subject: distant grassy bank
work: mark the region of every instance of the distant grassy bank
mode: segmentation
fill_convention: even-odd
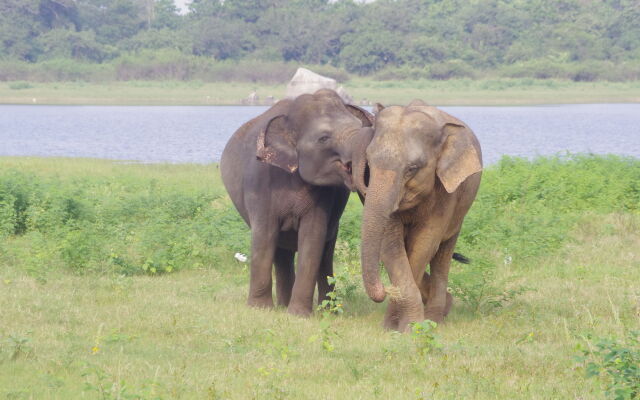
[[[559,80],[511,79],[481,80],[462,79],[443,81],[415,80],[390,81],[365,78],[354,78],[343,84],[358,104],[365,101],[387,104],[404,104],[415,98],[421,98],[435,105],[518,105],[580,103],[607,103],[640,102],[640,81],[624,82],[578,82]],[[0,104],[112,105],[236,105],[255,90],[263,101],[268,96],[283,98],[285,91],[285,85],[244,82],[219,82],[207,83],[199,81],[120,81],[109,83],[63,82],[49,83],[18,81],[14,82],[0,82]]]
[[[343,302],[344,314],[322,320],[319,313],[309,320],[290,317],[283,310],[267,311],[246,308],[248,266],[233,259],[234,252],[248,252],[250,234],[224,192],[216,165],[140,165],[98,160],[0,157],[0,397],[61,399],[78,398],[119,398],[160,399],[191,398],[274,399],[297,398],[324,399],[572,398],[597,399],[612,380],[606,375],[588,380],[577,346],[594,346],[587,336],[622,338],[640,325],[640,163],[638,159],[598,156],[576,156],[565,158],[542,158],[531,161],[508,157],[485,171],[479,196],[465,222],[457,249],[472,259],[471,265],[453,264],[450,283],[456,302],[446,324],[437,328],[436,337],[390,334],[380,327],[384,306],[369,301],[360,284],[358,253],[361,204],[353,197],[342,220],[336,255],[337,292]],[[420,356],[425,338],[442,347]]]

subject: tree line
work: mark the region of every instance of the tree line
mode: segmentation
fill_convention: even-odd
[[[96,65],[140,65],[155,66],[171,64],[176,71],[162,72],[178,79],[190,79],[205,65],[220,63],[291,63],[327,66],[353,74],[392,79],[415,78],[445,79],[459,77],[506,76],[514,77],[627,80],[640,78],[640,2],[633,0],[381,0],[366,3],[348,0],[193,0],[186,14],[180,15],[172,0],[1,0],[0,5],[0,61],[7,67],[11,62],[37,64],[54,60]],[[158,78],[156,68],[151,68],[148,78]],[[4,80],[13,76],[5,70]]]

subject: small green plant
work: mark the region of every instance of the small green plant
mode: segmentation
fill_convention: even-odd
[[[425,320],[421,322],[416,322],[411,324],[411,336],[418,352],[422,356],[423,356],[435,350],[442,348],[438,337],[434,332],[438,324],[430,320]]]
[[[325,319],[320,322],[321,331],[322,347],[325,351],[329,352],[333,352],[335,349],[335,344],[334,346],[335,339],[339,336],[337,331],[332,325],[328,319]]]
[[[490,313],[502,308],[513,302],[517,297],[534,289],[522,286],[517,286],[507,289],[504,288],[509,284],[508,280],[496,278],[496,266],[489,262],[479,259],[472,264],[465,266],[463,270],[451,274],[450,281],[451,292],[454,297],[460,299],[469,305],[474,313]]]
[[[9,350],[11,354],[10,359],[14,361],[21,357],[25,358],[29,358],[33,356],[33,348],[30,344],[31,340],[30,338],[26,336],[10,335],[7,340],[9,346]],[[27,334],[31,334],[31,332],[27,332]]]
[[[322,313],[323,317],[326,317],[330,315],[339,315],[343,313],[343,301],[342,297],[338,292],[336,288],[338,287],[336,284],[337,280],[336,277],[329,276],[327,279],[329,285],[335,285],[334,290],[327,293],[327,299],[323,300],[319,306],[318,304],[317,310]]]
[[[587,377],[602,377],[606,383],[606,396],[618,400],[628,400],[640,398],[640,330],[629,331],[626,340],[622,341],[612,338],[593,338],[590,334],[583,337],[586,346],[579,344],[578,349],[583,354],[577,358],[585,367]]]
[[[85,390],[96,393],[98,398],[103,400],[112,399],[135,398],[140,398],[142,397],[130,393],[127,386],[124,381],[115,378],[98,366],[88,364],[81,376],[84,378]]]
[[[331,318],[326,317],[322,317],[319,324],[320,328],[320,335],[314,335],[309,338],[309,342],[317,342],[319,339],[323,350],[330,353],[335,350],[335,341],[339,336],[338,332],[332,324]]]
[[[274,399],[278,400],[287,398],[289,394],[286,382],[288,374],[285,370],[273,364],[270,364],[265,366],[259,367],[257,371],[261,378],[261,379],[256,385],[254,389],[254,398],[259,399]]]
[[[264,349],[266,353],[281,359],[287,363],[293,354],[293,349],[276,334],[277,333],[270,329],[266,329],[262,332],[265,334],[259,336],[261,337],[260,344]]]

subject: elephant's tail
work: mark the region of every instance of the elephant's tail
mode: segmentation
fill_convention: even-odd
[[[453,257],[452,258],[457,261],[464,264],[470,264],[471,260],[465,256],[459,253],[453,253]]]

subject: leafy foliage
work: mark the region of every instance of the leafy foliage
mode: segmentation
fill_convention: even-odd
[[[244,59],[324,65],[328,64],[362,75],[405,68],[420,70],[423,77],[434,79],[498,75],[508,77],[563,78],[579,81],[639,79],[640,75],[640,11],[635,0],[599,2],[578,0],[515,2],[505,0],[461,1],[378,0],[371,2],[312,0],[224,0],[195,0],[190,5],[190,12],[179,15],[172,0],[4,0],[0,6],[0,58],[31,63],[60,58],[97,63],[119,64],[118,59],[145,50],[177,50],[173,63],[189,62],[194,55],[201,62]],[[175,79],[195,79],[189,74]]]
[[[163,166],[111,166],[108,174],[91,172],[105,168],[100,164],[63,176],[11,165],[0,169],[0,234],[7,248],[0,253],[0,263],[10,262],[30,270],[37,276],[39,272],[62,267],[82,274],[92,271],[125,274],[160,274],[188,268],[216,267],[221,264],[235,264],[233,256],[236,252],[247,253],[249,248],[249,230],[230,202],[211,167],[188,166],[165,170]],[[569,240],[568,233],[586,213],[640,212],[640,162],[634,159],[612,156],[575,155],[577,156],[539,158],[533,161],[508,157],[486,170],[478,197],[466,219],[458,243],[458,251],[472,258],[472,265],[451,269],[452,290],[477,310],[491,310],[510,302],[526,289],[508,285],[508,279],[499,272],[508,263],[521,270],[528,267],[527,259],[555,253]],[[343,215],[336,251],[336,305],[343,299],[350,300],[360,280],[359,254],[361,206],[354,196]],[[197,182],[183,183],[188,173],[181,170],[192,171]]]
[[[413,323],[411,325],[411,335],[419,355],[423,356],[442,347],[437,336],[434,332],[438,324],[430,320],[425,320],[425,321]]]
[[[12,241],[25,243],[25,247],[12,246],[13,250],[3,254],[2,258],[15,258],[31,268],[45,270],[58,266],[82,273],[93,271],[108,271],[124,274],[154,274],[170,272],[184,268],[204,267],[232,257],[231,249],[244,252],[248,249],[248,229],[226,198],[222,198],[221,188],[208,185],[186,191],[158,184],[157,180],[134,176],[118,176],[98,178],[85,176],[73,179],[64,179],[57,177],[40,177],[13,169],[4,169],[0,178],[0,235],[13,237]]]
[[[589,334],[585,338],[588,347],[580,346],[582,356],[578,359],[585,365],[587,377],[598,377],[604,375],[603,378],[607,383],[606,393],[608,397],[618,400],[637,399],[640,395],[640,331],[629,331],[626,340],[621,341],[617,339],[607,338],[594,338]]]

